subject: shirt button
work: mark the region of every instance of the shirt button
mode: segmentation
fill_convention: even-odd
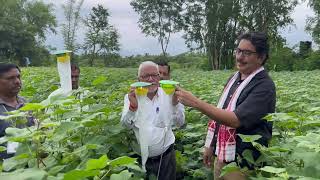
[[[232,95],[230,95],[229,98],[232,98]]]
[[[241,82],[237,82],[238,86],[240,83]]]

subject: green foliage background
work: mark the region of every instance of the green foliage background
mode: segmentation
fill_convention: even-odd
[[[125,179],[137,179],[145,177],[143,173],[136,162],[137,152],[137,145],[133,133],[119,125],[124,95],[129,91],[129,85],[136,80],[136,68],[81,68],[81,87],[72,97],[59,99],[49,104],[39,103],[47,97],[57,86],[58,79],[56,70],[52,68],[26,68],[22,70],[24,86],[21,94],[31,100],[32,104],[27,105],[24,110],[32,110],[35,117],[40,121],[40,125],[26,129],[18,129],[12,128],[7,131],[7,138],[21,143],[16,156],[3,162],[2,169],[9,172],[1,172],[0,178],[8,179],[13,178],[23,179],[27,177],[34,179],[112,179],[121,177]],[[266,118],[274,123],[273,138],[270,147],[261,147],[253,141],[259,137],[244,137],[248,141],[252,142],[263,152],[263,156],[255,163],[252,159],[249,151],[243,156],[251,163],[255,164],[268,163],[265,167],[252,170],[241,169],[252,179],[264,179],[268,178],[287,179],[320,178],[320,167],[318,163],[320,159],[320,138],[319,134],[320,100],[319,79],[320,71],[283,72],[270,72],[276,84],[277,90],[277,104],[276,113]],[[187,125],[182,129],[175,130],[176,136],[177,178],[182,179],[207,179],[212,178],[212,170],[205,168],[202,162],[202,151],[208,118],[192,108],[186,108],[186,115]],[[175,70],[173,72],[173,79],[180,82],[182,87],[193,92],[197,96],[211,103],[216,103],[227,79],[234,72],[230,71],[204,71],[193,69]],[[18,120],[23,118],[25,112],[17,112],[14,118]],[[232,171],[235,167],[232,163],[224,172]],[[76,99],[78,95],[82,95],[82,100]]]

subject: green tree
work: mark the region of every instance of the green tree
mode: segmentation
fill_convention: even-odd
[[[153,1],[145,0],[133,0],[130,4],[136,12],[140,15],[138,23],[140,28],[141,28],[142,32],[148,36],[157,37],[161,47],[163,55],[167,55],[167,49],[170,39],[172,33],[180,32],[182,23],[182,17],[180,12],[183,10],[183,0],[157,0]]]
[[[272,53],[268,62],[266,65],[266,66],[269,70],[280,71],[284,71],[282,70],[289,71],[293,71],[294,69],[294,64],[297,59],[295,56],[294,52],[290,48],[281,46],[281,47],[278,48],[277,51],[272,52]]]
[[[234,42],[238,34],[248,31],[262,31],[268,33],[272,42],[283,44],[283,40],[278,33],[278,29],[291,23],[292,21],[290,14],[297,3],[297,1],[284,0],[264,0],[260,1],[248,0],[187,0],[186,2],[187,6],[184,17],[184,26],[186,43],[190,49],[201,49],[205,48],[211,69],[219,69],[227,67],[229,68],[233,66],[233,59],[232,55],[235,44]]]
[[[201,0],[203,1],[195,1],[194,3],[190,3],[186,8],[185,14],[183,16],[184,28],[182,29],[186,32],[183,36],[185,40],[187,47],[192,51],[206,52],[206,47],[205,49],[206,43],[206,39],[205,37],[207,32],[205,14],[204,10],[205,8],[205,0]]]
[[[51,6],[43,3],[42,1],[34,1],[14,0],[8,1],[4,0],[0,0],[0,46],[0,56],[3,61],[18,62],[22,65],[24,65],[23,60],[24,57],[30,57],[34,65],[40,64],[42,59],[38,56],[42,54],[38,52],[46,52],[42,51],[36,48],[44,48],[42,44],[45,39],[45,33],[48,31],[55,32],[56,22],[55,17],[52,12]],[[45,54],[45,58],[48,54],[44,53]]]
[[[107,9],[101,5],[96,6],[98,7],[93,7],[91,12],[84,22],[88,30],[86,34],[84,48],[85,52],[89,55],[89,65],[92,66],[94,65],[94,61],[98,56],[102,56],[105,58],[105,62],[108,57],[114,57],[120,49],[119,38],[119,34],[113,26],[109,24],[108,19],[110,15]]]
[[[81,19],[80,14],[81,7],[84,1],[85,0],[78,0],[80,1],[74,0],[67,0],[67,1],[66,5],[62,5],[62,6],[66,20],[66,23],[62,24],[62,33],[64,41],[65,47],[67,49],[73,51],[75,51],[79,49],[79,45],[76,42],[76,30],[79,26],[79,23]]]
[[[306,30],[310,33],[313,38],[314,42],[319,45],[320,45],[320,1],[318,0],[309,0],[309,5],[313,10],[315,14],[315,16],[313,17],[308,17],[307,20]]]
[[[248,31],[258,31],[267,33],[269,37],[271,44],[275,45],[279,43],[279,45],[283,44],[284,39],[279,35],[279,30],[294,22],[291,16],[291,13],[299,2],[296,0],[260,0],[262,1],[249,0],[243,1],[243,6],[241,14],[242,15],[240,23],[243,27],[243,30]]]
[[[230,68],[233,64],[233,63],[228,63],[228,59],[233,62],[232,57],[234,46],[234,41],[236,37],[238,31],[238,19],[240,16],[240,8],[239,1],[235,0],[229,0],[225,1],[221,0],[199,0],[193,1],[189,0],[188,3],[187,10],[185,11],[185,15],[183,15],[185,24],[184,28],[185,32],[184,38],[186,39],[187,46],[192,50],[196,49],[200,49],[207,53],[208,57],[209,65],[209,69],[216,69],[223,68],[227,66]],[[225,59],[224,63],[222,60]]]
[[[311,52],[309,57],[308,57],[305,59],[303,60],[306,62],[308,69],[306,70],[313,70],[320,69],[320,51],[314,51],[316,52]]]

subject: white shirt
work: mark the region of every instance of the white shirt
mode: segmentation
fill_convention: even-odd
[[[166,105],[162,104],[164,97],[164,91],[159,86],[157,93],[151,101],[148,97],[146,103],[148,104],[147,108],[143,111],[147,113],[146,115],[148,120],[152,121],[150,129],[151,131],[149,135],[150,141],[148,148],[149,150],[149,157],[157,156],[165,152],[169,147],[169,146],[175,142],[175,138],[173,133],[171,127],[168,128],[166,134],[165,132],[164,119],[161,119],[162,115],[166,114],[170,112]],[[136,124],[137,118],[137,111],[133,112],[129,110],[130,103],[127,94],[124,99],[124,105],[121,119],[121,123],[128,128],[133,129],[139,142],[139,125]],[[172,112],[173,112],[172,125],[181,126],[185,123],[184,106],[179,103],[175,106],[170,106],[173,107]]]

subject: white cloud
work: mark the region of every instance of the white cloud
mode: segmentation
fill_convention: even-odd
[[[295,8],[293,14],[292,12],[292,17],[294,20],[294,26],[289,26],[283,30],[281,34],[286,38],[287,42],[287,44],[291,47],[299,43],[299,41],[311,41],[312,39],[310,35],[306,31],[305,33],[306,18],[314,15],[313,11],[308,7],[307,2],[303,2]]]

